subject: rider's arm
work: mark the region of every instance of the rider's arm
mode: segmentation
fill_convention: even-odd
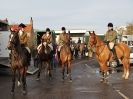
[[[107,40],[107,33],[108,35],[107,31],[104,38],[105,43]]]

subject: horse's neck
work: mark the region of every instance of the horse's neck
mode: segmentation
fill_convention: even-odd
[[[97,40],[96,43],[96,54],[99,55],[104,48],[105,46],[104,42],[97,36],[96,39]]]
[[[98,47],[104,45],[104,43],[97,35],[96,37],[96,47]]]

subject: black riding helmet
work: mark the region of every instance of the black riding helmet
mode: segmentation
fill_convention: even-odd
[[[65,29],[66,31],[65,27],[60,28],[64,31]]]
[[[26,26],[26,25],[22,23],[18,25],[20,26],[19,27],[25,28]]]
[[[113,27],[113,24],[112,23],[108,23],[108,27]]]
[[[46,28],[46,32],[50,32],[50,29],[48,28]]]
[[[49,28],[46,28],[46,32],[50,32],[48,33],[51,34],[51,32]]]

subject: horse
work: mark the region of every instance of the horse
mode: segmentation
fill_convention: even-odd
[[[94,33],[89,32],[90,36],[89,37],[89,41],[90,47],[95,47],[96,49],[96,57],[100,65],[100,69],[102,73],[102,77],[103,76],[101,80],[101,82],[107,82],[107,76],[108,68],[108,64],[107,66],[108,61],[113,59],[113,55],[111,51],[108,48],[107,44],[104,43],[106,42],[104,42],[96,35],[94,31],[92,32]],[[123,65],[124,72],[122,76],[122,78],[127,79],[129,78],[129,70],[130,64],[129,60],[130,54],[130,48],[125,44],[121,42],[119,43],[118,43],[115,45],[116,55],[118,59],[120,59]]]
[[[71,47],[67,44],[65,44],[61,47],[60,52],[60,58],[62,70],[62,78],[63,82],[65,78],[64,74],[65,70],[65,65],[67,68],[67,77],[68,77],[70,81],[72,81],[71,72],[71,64],[72,56],[70,48]]]
[[[79,46],[79,51],[81,54],[81,58],[85,56],[85,44],[84,43],[80,43]]]
[[[16,72],[18,72],[18,85],[19,87],[21,83],[19,82],[22,82],[23,88],[23,94],[26,94],[27,92],[26,78],[26,74],[28,67],[29,63],[28,65],[28,54],[25,48],[23,47],[21,47],[19,38],[18,31],[14,31],[10,30],[11,32],[10,37],[9,35],[9,40],[7,48],[10,50],[11,50],[10,59],[11,57],[11,62],[10,62],[13,75],[12,78],[12,85],[11,94],[14,94],[15,85],[16,77]]]
[[[47,70],[48,75],[51,80],[52,75],[51,72],[51,66],[50,61],[51,63],[52,58],[50,54],[50,48],[46,43],[45,46],[42,39],[41,44],[41,46],[39,47],[41,47],[37,54],[37,62],[38,60],[37,64],[39,68],[37,75],[37,79],[35,80],[40,80],[40,75],[43,64],[44,63],[46,63],[47,66],[45,67]],[[40,66],[39,64],[40,62]]]

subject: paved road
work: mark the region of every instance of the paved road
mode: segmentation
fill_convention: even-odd
[[[121,72],[112,74],[109,77],[109,84],[106,84],[100,83],[100,77],[98,72],[98,64],[95,59],[92,59],[88,60],[80,60],[74,61],[72,65],[73,66],[72,73],[73,82],[68,82],[67,78],[63,83],[61,80],[61,73],[60,68],[58,68],[55,70],[53,70],[53,76],[52,80],[49,80],[47,76],[46,76],[44,72],[42,73],[40,82],[35,80],[36,76],[37,75],[28,75],[27,80],[28,90],[28,94],[24,96],[21,91],[22,91],[20,87],[16,87],[15,94],[14,96],[10,95],[11,81],[11,79],[10,70],[6,69],[6,71],[0,70],[0,99],[133,99],[133,93],[132,95],[133,89],[133,73],[131,68],[131,74],[129,80],[122,80],[121,77],[122,73]]]

